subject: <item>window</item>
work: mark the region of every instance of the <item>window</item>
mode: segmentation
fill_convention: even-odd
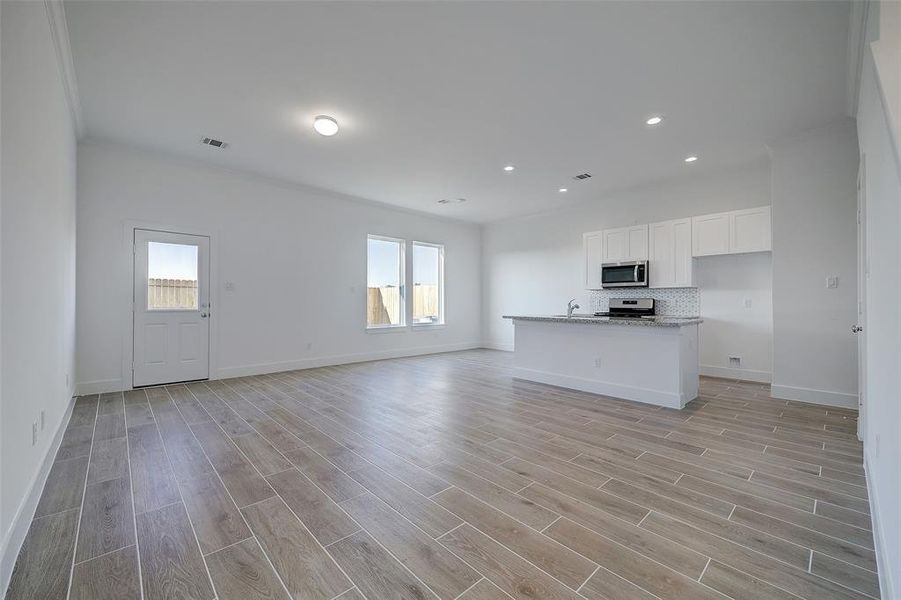
[[[369,235],[368,239],[367,256],[367,328],[378,328],[401,327],[405,325],[405,240]]]
[[[433,324],[444,324],[444,246],[418,242],[412,242],[413,271],[413,308],[412,321],[414,325]]]
[[[198,246],[192,245],[149,241],[148,246],[148,310],[196,310],[198,306]]]

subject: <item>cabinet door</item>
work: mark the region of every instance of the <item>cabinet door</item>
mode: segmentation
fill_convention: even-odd
[[[730,252],[737,253],[767,251],[771,250],[771,229],[770,206],[731,212],[730,235]]]
[[[692,218],[693,256],[700,256],[726,254],[730,253],[730,213],[719,213]]]
[[[692,229],[692,220],[687,218],[672,221],[673,239],[673,274],[672,287],[690,287],[694,285],[693,274]]]
[[[673,220],[664,222],[649,224],[649,265],[650,287],[655,288],[672,286],[674,281],[674,268],[675,264],[673,252],[675,246],[674,241]]]
[[[649,243],[648,240],[648,225],[641,225],[627,228],[627,237],[628,241],[627,256],[626,260],[648,260]]]
[[[602,255],[603,251],[602,232],[590,232],[583,234],[583,244],[585,277],[585,289],[601,289],[601,265],[603,261]]]
[[[617,228],[602,231],[603,251],[603,262],[616,262],[628,260],[628,228]]]

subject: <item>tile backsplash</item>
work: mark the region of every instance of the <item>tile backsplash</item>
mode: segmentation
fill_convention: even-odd
[[[618,289],[590,290],[589,295],[591,312],[602,312],[608,310],[610,298],[654,298],[656,302],[656,313],[662,316],[695,317],[700,315],[699,288],[621,288]]]

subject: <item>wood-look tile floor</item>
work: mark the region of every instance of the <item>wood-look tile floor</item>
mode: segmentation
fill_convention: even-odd
[[[446,600],[604,598],[612,599],[801,598],[809,599],[878,597],[875,555],[855,412],[771,399],[765,385],[704,378],[701,397],[678,411],[512,380],[510,354],[483,350],[383,361],[79,398],[14,572],[8,599],[180,598],[435,599]]]

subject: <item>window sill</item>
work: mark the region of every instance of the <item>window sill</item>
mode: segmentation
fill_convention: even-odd
[[[446,328],[446,323],[424,323],[422,324],[414,324],[411,326],[413,330],[437,330]]]
[[[392,325],[394,326],[372,327],[368,327],[365,329],[366,333],[382,334],[383,333],[397,333],[404,332],[408,331],[408,325]]]

